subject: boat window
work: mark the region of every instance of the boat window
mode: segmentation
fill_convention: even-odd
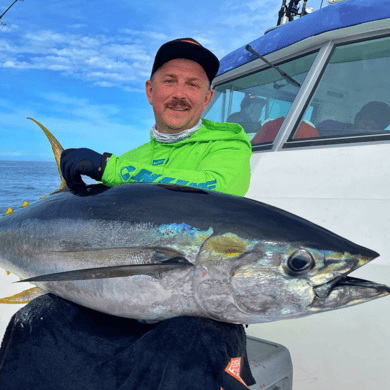
[[[300,88],[291,84],[272,68],[269,68],[258,72],[220,85],[214,88],[215,94],[211,103],[204,116],[208,119],[219,122],[230,122],[240,124],[248,135],[252,145],[266,145],[270,147]],[[316,52],[277,65],[286,73],[302,84],[317,54]]]
[[[297,138],[302,139],[309,138],[303,134],[298,134],[303,124],[310,124],[318,133],[318,142],[331,143],[330,139],[334,139],[333,143],[367,141],[390,134],[390,96],[389,92],[390,80],[390,37],[385,37],[336,47],[306,111],[298,129],[293,132],[289,140],[292,148]]]

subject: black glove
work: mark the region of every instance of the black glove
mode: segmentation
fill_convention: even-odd
[[[100,154],[90,149],[84,148],[80,148],[78,149],[67,149],[62,152],[60,163],[62,174],[69,188],[72,189],[79,186],[85,186],[85,183],[81,180],[81,175],[85,175],[90,177],[95,180],[100,181],[102,177],[107,160],[112,155],[108,153]]]

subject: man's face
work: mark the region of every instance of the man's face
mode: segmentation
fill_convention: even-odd
[[[259,121],[264,105],[260,103],[256,102],[254,102],[249,105],[246,112],[250,116],[252,121],[255,122]]]
[[[201,114],[206,108],[212,99],[214,91],[209,88],[209,81],[203,68],[197,63],[193,61],[185,59],[175,59],[166,63],[154,73],[153,81],[149,80],[146,83],[146,93],[149,102],[153,107],[157,128],[160,132],[173,133],[177,133],[192,127],[199,121]]]

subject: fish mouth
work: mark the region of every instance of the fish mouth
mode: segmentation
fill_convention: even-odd
[[[335,279],[324,284],[313,288],[315,297],[309,308],[313,309],[326,310],[336,309],[366,302],[378,298],[383,297],[390,294],[390,287],[370,281],[346,276],[338,276]]]
[[[323,280],[323,283],[313,286],[314,298],[308,308],[314,310],[329,310],[341,308],[362,303],[381,297],[385,296],[390,294],[390,287],[370,281],[353,277],[347,276],[352,272],[365,265],[379,256],[378,253],[366,248],[360,247],[360,255],[351,258],[347,260],[325,260],[325,268],[323,271],[329,270],[329,276],[334,275],[327,280]]]

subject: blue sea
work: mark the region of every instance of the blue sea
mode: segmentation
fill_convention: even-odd
[[[59,173],[55,162],[27,161],[12,161],[0,160],[0,216],[4,214],[9,206],[14,210],[20,208],[24,201],[31,203],[40,199],[42,195],[47,195],[59,188],[61,182]],[[85,180],[88,183],[93,183],[93,179]]]

